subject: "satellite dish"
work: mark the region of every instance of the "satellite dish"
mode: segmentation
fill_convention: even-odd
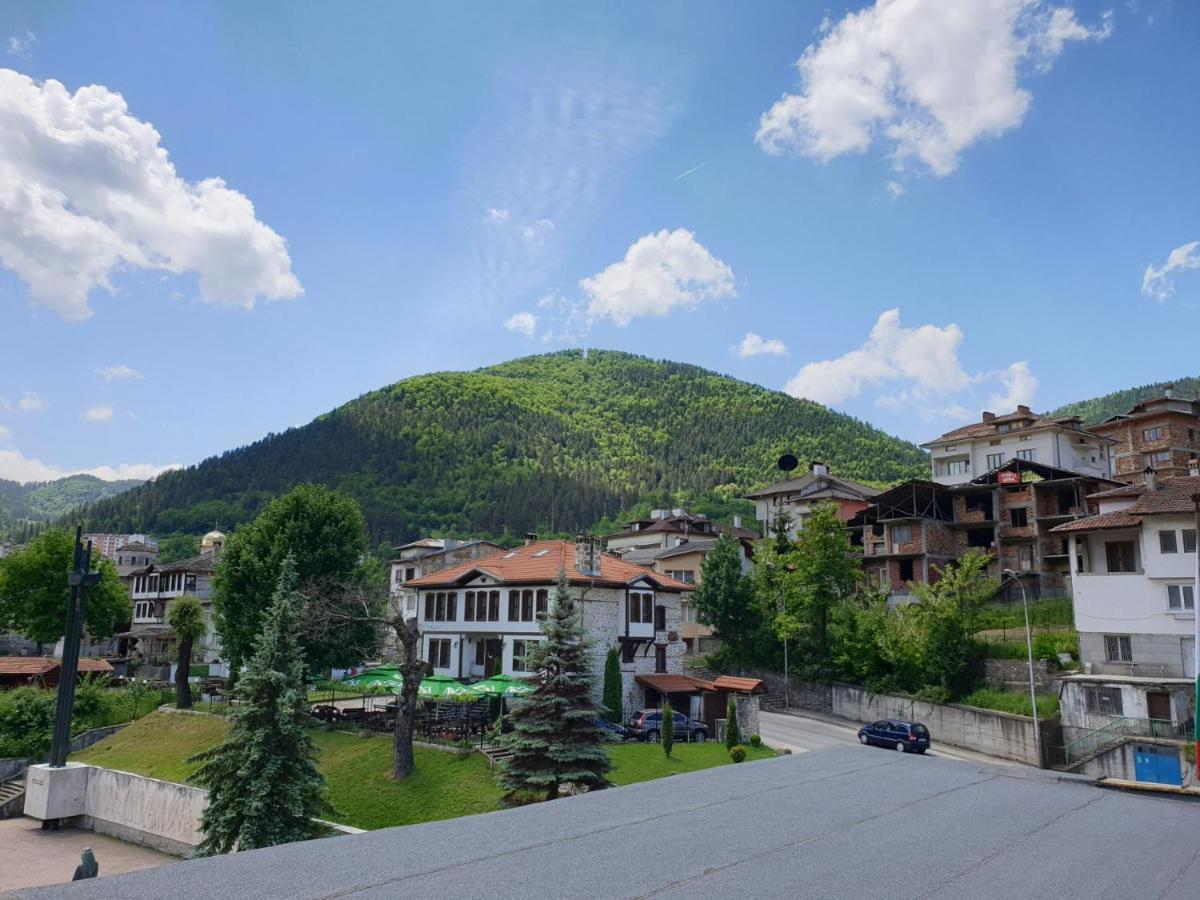
[[[779,458],[777,465],[778,469],[784,472],[790,472],[798,467],[799,462],[796,456],[790,453],[786,453]]]

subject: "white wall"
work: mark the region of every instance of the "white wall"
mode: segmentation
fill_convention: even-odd
[[[953,451],[948,451],[945,444],[931,449],[931,466],[934,482],[946,485],[964,484],[995,467],[988,465],[988,455],[1003,453],[1003,463],[1018,457],[1018,451],[1034,451],[1034,462],[1105,478],[1109,473],[1108,453],[1096,438],[1064,429],[1044,429],[1026,433],[1016,431],[956,442]],[[966,459],[969,464],[969,472],[951,475],[944,472],[946,461]],[[1081,436],[1086,441],[1082,444],[1077,443]]]

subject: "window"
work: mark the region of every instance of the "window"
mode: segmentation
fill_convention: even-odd
[[[429,654],[428,661],[433,668],[439,668],[446,669],[450,668],[451,643],[451,639],[431,639],[429,642]]]
[[[891,528],[892,543],[894,548],[911,543],[912,539],[912,525],[896,525]]]
[[[911,559],[903,559],[899,561],[899,577],[901,582],[908,582],[914,580],[914,561]]]
[[[1169,465],[1171,461],[1171,453],[1168,449],[1144,454],[1146,465],[1150,467]]]
[[[430,592],[425,595],[425,621],[457,621],[457,594],[453,592]]]
[[[1194,585],[1167,585],[1169,611],[1174,612],[1194,611]]]
[[[986,464],[988,469],[995,469],[1001,466],[1005,460],[1005,455],[1003,452],[989,453],[986,458]]]
[[[499,591],[468,591],[465,596],[464,621],[493,622],[499,621]]]
[[[1106,658],[1108,662],[1132,662],[1131,639],[1129,635],[1105,635],[1104,639]]]
[[[1001,423],[996,426],[997,432],[1004,433],[1009,432],[1011,427],[1010,423]]]
[[[1131,541],[1105,542],[1107,569],[1108,573],[1131,573],[1136,571],[1135,543]]]
[[[657,645],[655,649],[655,673],[667,673],[667,658],[666,654],[667,648],[662,645]]]
[[[1173,554],[1178,552],[1176,533],[1174,530],[1160,530],[1158,533],[1161,554]]]
[[[525,658],[537,643],[536,641],[516,640],[513,643],[513,655],[512,668],[514,672],[519,672],[524,673],[530,671],[527,665]]]
[[[944,449],[945,452],[952,452],[956,451],[956,444],[947,444]]]
[[[1113,716],[1123,716],[1123,706],[1121,690],[1115,687],[1097,687],[1085,687],[1085,704],[1086,712],[1094,714]]]
[[[548,610],[548,590],[542,589],[537,591],[536,595],[535,608],[536,615],[539,619],[545,616]]]
[[[1019,559],[1019,568],[1023,571],[1028,571],[1033,568],[1032,549],[1031,545],[1020,545],[1018,549]]]
[[[945,465],[945,474],[950,475],[957,475],[969,473],[969,462],[965,460],[949,461]]]
[[[1018,450],[1016,454],[1017,458],[1026,461],[1035,462],[1037,454],[1036,448]]]
[[[630,593],[629,598],[629,610],[628,621],[632,624],[652,624],[654,620],[653,595],[649,593]]]
[[[184,590],[190,593],[195,593],[197,585],[197,576],[193,574],[188,574],[185,579]]]
[[[1185,529],[1182,531],[1183,541],[1183,553],[1195,553],[1197,548],[1197,532],[1193,529]]]
[[[1011,527],[1018,528],[1028,527],[1028,509],[1023,507],[1009,509]]]
[[[1147,442],[1157,441],[1162,439],[1164,435],[1164,430],[1162,426],[1156,426],[1143,430],[1143,440]]]
[[[1021,435],[1019,438],[1020,441],[1027,441],[1031,440],[1031,436],[1029,435]]]
[[[989,440],[989,446],[1000,446],[1002,442],[998,439]]]
[[[669,570],[666,574],[670,577],[688,584],[695,584],[695,572],[692,570]]]
[[[404,570],[404,580],[407,581],[413,579],[415,576],[415,568],[409,567]]]

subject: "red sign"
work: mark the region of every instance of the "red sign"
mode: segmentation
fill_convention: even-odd
[[[1001,485],[1019,485],[1021,482],[1021,476],[1019,472],[1013,471],[1001,471],[997,473],[997,482]]]

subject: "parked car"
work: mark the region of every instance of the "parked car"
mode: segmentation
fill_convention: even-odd
[[[602,719],[595,720],[596,725],[604,734],[606,741],[617,741],[640,740],[641,736],[631,729],[621,724]]]
[[[930,734],[926,726],[918,722],[903,720],[881,720],[862,727],[858,732],[859,741],[865,745],[874,744],[905,752],[925,753],[930,745]]]
[[[657,742],[661,736],[662,726],[662,711],[658,709],[648,709],[637,712],[626,726],[642,741]],[[707,725],[702,722],[691,719],[679,712],[673,712],[675,740],[688,740],[699,743],[707,741],[711,738],[711,732]]]

